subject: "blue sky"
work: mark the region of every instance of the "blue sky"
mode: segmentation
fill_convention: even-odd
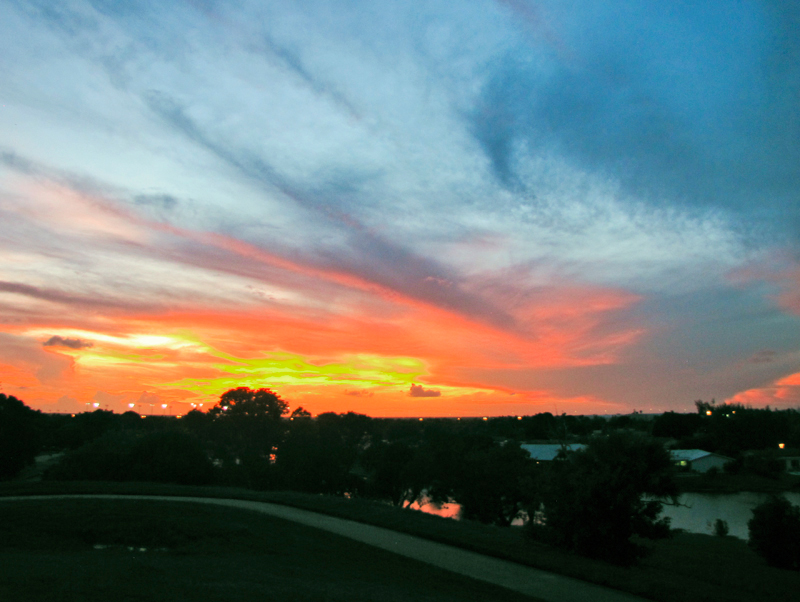
[[[237,383],[273,387],[319,411],[353,409],[376,415],[430,415],[689,410],[698,398],[787,407],[800,405],[800,10],[794,2],[618,2],[505,0],[493,2],[65,2],[0,2],[0,335],[3,390],[47,409],[164,402],[179,411]],[[285,354],[302,359],[303,371],[286,373]],[[414,382],[440,395],[412,395]]]

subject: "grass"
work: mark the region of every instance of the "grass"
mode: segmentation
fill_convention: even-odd
[[[60,493],[119,493],[239,498],[279,503],[384,527],[581,579],[632,593],[661,602],[694,602],[715,601],[724,602],[792,600],[800,589],[800,573],[771,568],[744,543],[736,538],[677,533],[673,538],[652,544],[652,553],[637,567],[625,568],[568,554],[529,540],[520,529],[501,528],[464,521],[457,521],[396,508],[362,499],[347,499],[288,492],[256,492],[236,489],[184,487],[126,483],[9,483],[0,487],[0,495],[14,495]]]
[[[303,601],[433,601],[496,600],[502,602],[530,602],[531,598],[463,577],[332,534],[254,512],[197,504],[159,501],[69,500],[5,501],[0,507],[0,600],[51,601],[151,601],[155,600],[230,601],[296,600]]]

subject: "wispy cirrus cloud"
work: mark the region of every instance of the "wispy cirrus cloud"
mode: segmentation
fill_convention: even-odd
[[[146,389],[166,400],[190,399],[199,389],[173,387],[174,382],[231,384],[248,376],[219,367],[237,357],[245,367],[272,353],[293,353],[311,368],[362,353],[385,358],[411,357],[425,366],[425,386],[442,392],[437,408],[483,403],[507,410],[557,400],[615,410],[645,399],[664,409],[701,397],[727,398],[777,382],[798,371],[792,348],[797,329],[798,172],[797,97],[798,11],[791,2],[754,2],[724,10],[715,6],[669,9],[635,1],[620,7],[520,0],[468,3],[457,8],[436,2],[349,2],[333,8],[326,2],[126,3],[75,0],[63,3],[11,2],[0,6],[0,47],[6,60],[0,133],[0,328],[18,343],[16,353],[53,366],[75,361],[78,371],[52,369],[47,387],[36,376],[36,362],[7,363],[2,376],[52,401],[64,396],[85,403],[99,390],[133,404]],[[331,398],[400,413],[408,404],[408,384],[372,398],[347,394],[373,388],[342,382],[330,388]],[[152,338],[181,332],[197,339],[192,351]],[[92,341],[94,347],[40,346],[48,337]],[[313,395],[292,380],[296,395]],[[231,355],[224,362],[208,349]]]

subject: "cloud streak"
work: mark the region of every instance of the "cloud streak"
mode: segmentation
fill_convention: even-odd
[[[352,407],[383,416],[408,413],[408,395],[440,392],[436,411],[480,415],[556,405],[601,412],[627,408],[682,409],[699,397],[788,401],[800,365],[794,351],[800,321],[800,134],[797,130],[798,10],[790,1],[670,8],[633,0],[620,7],[520,0],[449,5],[432,2],[375,3],[353,0],[335,8],[315,0],[298,7],[276,2],[127,4],[76,0],[58,4],[35,1],[0,5],[0,51],[6,57],[0,127],[0,334],[14,341],[0,367],[3,383],[39,405],[92,403],[99,390],[110,405],[136,403],[145,390],[172,405],[212,399],[212,388],[275,379],[314,412]],[[417,371],[399,378],[403,360]],[[290,357],[302,370],[275,360]]]

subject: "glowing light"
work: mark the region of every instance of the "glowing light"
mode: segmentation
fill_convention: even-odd
[[[99,407],[100,403],[96,402],[95,402],[91,405],[96,408]]]
[[[707,410],[706,413],[706,415],[710,416],[712,415],[712,411],[711,410]]]
[[[130,408],[134,408],[135,406],[135,404],[133,403],[129,403],[128,406]]]
[[[785,444],[783,443],[779,443],[778,446],[780,449],[784,449],[785,448]]]

